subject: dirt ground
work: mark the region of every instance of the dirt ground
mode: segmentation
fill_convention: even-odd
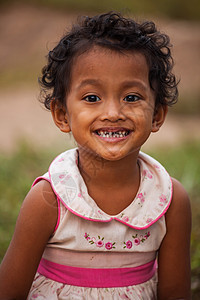
[[[44,62],[44,57],[47,52],[47,47],[51,48],[54,43],[61,37],[66,26],[76,19],[77,14],[71,14],[49,10],[45,8],[39,9],[35,7],[25,6],[21,6],[15,5],[0,11],[0,61],[1,79],[3,73],[13,69],[33,68],[33,65],[38,66],[38,74]],[[52,121],[50,113],[43,109],[37,99],[39,90],[36,84],[20,84],[17,86],[7,82],[6,86],[0,90],[0,152],[9,152],[15,150],[18,144],[18,141],[23,139],[27,140],[34,146],[44,146],[51,147],[56,145],[64,147],[65,140],[70,141],[55,126]],[[168,33],[174,46],[175,67],[176,73],[181,80],[180,89],[182,94],[189,98],[192,95],[200,96],[200,37],[200,22],[193,22],[165,20],[155,20],[161,30]],[[165,124],[158,134],[153,134],[147,143],[146,148],[161,146],[172,146],[187,141],[200,138],[200,121],[199,117],[195,117],[175,116],[171,113],[167,118]]]

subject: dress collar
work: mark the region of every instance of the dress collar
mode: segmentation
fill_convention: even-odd
[[[59,155],[52,163],[49,168],[49,175],[52,187],[55,193],[67,209],[76,215],[85,219],[93,221],[108,222],[114,219],[136,229],[146,229],[154,223],[165,214],[170,204],[172,196],[172,183],[169,175],[161,164],[146,154],[140,151],[138,159],[140,166],[141,180],[139,189],[137,194],[130,205],[117,215],[113,216],[107,214],[99,208],[95,202],[88,193],[87,188],[78,168],[78,149],[71,149]]]

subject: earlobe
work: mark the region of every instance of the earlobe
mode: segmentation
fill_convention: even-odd
[[[59,129],[63,132],[65,132],[67,133],[71,131],[71,129],[68,122],[67,113],[65,107],[58,102],[58,101],[55,100],[51,102],[50,106],[51,112],[54,122]]]
[[[159,105],[156,109],[154,115],[152,125],[152,132],[156,132],[159,131],[160,127],[162,126],[164,122],[168,111],[168,107],[165,105]]]

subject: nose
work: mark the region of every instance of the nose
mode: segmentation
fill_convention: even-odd
[[[125,120],[125,116],[123,111],[123,107],[124,105],[119,101],[115,99],[110,99],[106,101],[105,101],[103,106],[102,109],[103,110],[101,116],[101,120],[108,120],[112,122],[115,122],[119,120]]]

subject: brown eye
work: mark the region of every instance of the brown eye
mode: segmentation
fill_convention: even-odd
[[[98,96],[94,95],[89,95],[85,97],[82,99],[88,102],[97,102],[101,100]]]
[[[138,95],[129,95],[125,97],[124,100],[124,101],[129,102],[135,102],[141,99]]]

